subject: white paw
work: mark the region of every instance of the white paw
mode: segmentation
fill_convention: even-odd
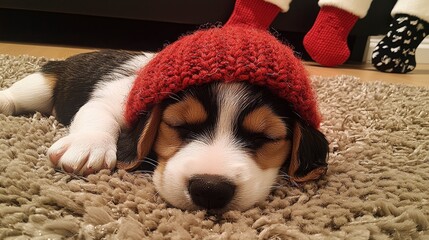
[[[83,133],[74,133],[62,138],[53,144],[47,152],[49,159],[53,166],[62,169],[67,172],[83,175],[86,175],[94,173],[102,169],[113,169],[116,164],[116,139],[107,133],[101,132],[87,132]]]
[[[0,91],[0,114],[11,115],[13,115],[15,111],[15,107],[11,96],[9,91],[7,90],[2,90],[4,91]]]

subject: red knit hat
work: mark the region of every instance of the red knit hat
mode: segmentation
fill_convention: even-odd
[[[141,113],[148,110],[155,104],[167,98],[172,93],[176,93],[190,86],[203,84],[217,81],[228,82],[240,82],[244,81],[254,84],[264,86],[280,97],[291,103],[294,110],[301,118],[314,128],[319,128],[321,117],[317,108],[316,99],[306,72],[300,60],[295,57],[293,51],[279,41],[266,30],[280,10],[277,6],[262,0],[237,0],[233,14],[224,27],[199,30],[192,34],[184,37],[168,46],[160,52],[140,71],[128,98],[125,114],[127,123],[131,125],[135,123]]]

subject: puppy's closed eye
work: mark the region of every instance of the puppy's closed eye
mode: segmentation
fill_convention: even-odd
[[[250,133],[242,133],[242,138],[246,139],[247,141],[246,140],[247,145],[244,147],[247,147],[253,150],[260,149],[258,148],[262,147],[264,144],[277,142],[283,139],[281,138],[273,138],[263,133],[254,133],[248,132]]]
[[[245,139],[246,147],[255,150],[261,147],[265,144],[279,142],[286,139],[287,135],[287,129],[284,122],[267,106],[263,106],[254,110],[245,116],[243,120],[242,126],[242,130],[240,133],[241,137]]]
[[[255,134],[255,136],[260,136],[258,137],[264,136],[268,139],[272,139],[273,140],[286,138],[287,133],[287,129],[283,121],[267,106],[263,106],[254,110],[247,115],[244,119],[242,124],[244,129]]]
[[[162,122],[172,130],[173,130],[178,134],[180,139],[184,140],[195,137],[203,131],[204,131],[205,123],[208,117],[208,114],[205,109],[200,102],[193,97],[188,95],[181,102],[175,103],[171,105],[166,108],[163,115]]]
[[[290,150],[291,142],[287,139],[288,133],[287,125],[285,123],[269,106],[265,105],[253,110],[244,117],[242,125],[242,129],[239,133],[244,143],[244,147],[248,149],[253,153],[255,162],[263,169],[275,168],[280,167],[288,156]]]
[[[172,129],[173,129],[178,133],[180,138],[183,140],[195,138],[198,134],[201,134],[204,130],[204,124],[184,124],[176,126],[171,125],[165,122],[164,123]]]
[[[161,122],[157,139],[155,146],[154,145],[155,150],[158,154],[161,161],[169,158],[175,154],[186,140],[196,134],[208,117],[208,115],[201,103],[193,97],[187,94],[181,101],[166,106],[162,116]]]

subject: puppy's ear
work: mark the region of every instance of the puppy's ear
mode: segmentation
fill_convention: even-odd
[[[327,160],[329,148],[328,143],[324,135],[320,131],[302,123],[300,121],[296,121],[293,128],[293,132],[292,151],[287,172],[291,179],[291,181],[298,182],[302,182],[319,179],[321,177],[327,172]]]
[[[117,169],[123,169],[129,171],[133,170],[139,166],[143,162],[145,157],[149,154],[151,150],[156,137],[161,119],[162,112],[159,106],[155,105],[149,114],[139,120],[135,128],[120,135],[117,146],[118,150],[117,155]]]

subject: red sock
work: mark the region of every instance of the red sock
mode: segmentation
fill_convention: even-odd
[[[350,51],[347,45],[347,37],[353,27],[358,19],[358,17],[344,10],[335,7],[327,6],[321,7],[321,9],[313,26],[304,38],[304,46],[307,51],[313,60],[322,65],[327,66],[334,66],[343,64],[349,57]]]
[[[280,12],[280,8],[277,6],[268,2],[261,0],[236,0],[235,6],[232,14],[227,22],[224,26],[233,25],[238,25],[243,24],[248,25],[254,28],[265,30],[270,26],[274,19],[278,14]]]

